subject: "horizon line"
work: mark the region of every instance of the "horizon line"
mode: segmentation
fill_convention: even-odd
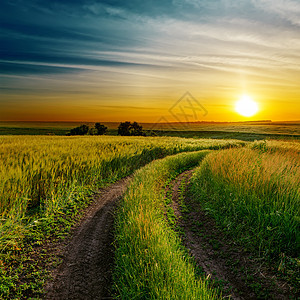
[[[147,122],[139,121],[136,123],[149,124],[171,124],[169,123],[176,124],[189,124],[210,123],[270,123],[287,122],[289,123],[294,122],[300,122],[300,119],[290,120],[275,120],[275,121],[267,119],[268,120],[259,120],[229,121],[212,121],[214,120],[206,121],[202,121],[180,122],[176,121],[170,122]],[[98,123],[96,122],[105,123],[117,123],[126,122],[126,121],[133,122],[128,120],[124,121],[102,121],[96,120],[98,121],[76,120],[69,121],[55,120],[56,121],[50,120],[0,120],[0,123],[9,122],[33,123]]]

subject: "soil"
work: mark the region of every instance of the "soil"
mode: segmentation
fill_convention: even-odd
[[[83,299],[112,299],[111,291],[113,263],[114,263],[113,242],[114,211],[115,211],[118,201],[122,196],[128,183],[128,179],[123,179],[101,191],[95,199],[94,204],[90,206],[83,217],[81,222],[75,228],[72,235],[68,240],[64,242],[64,246],[60,246],[57,255],[62,258],[62,262],[57,269],[53,270],[52,275],[53,279],[46,284],[45,291],[45,299],[74,299],[78,300]]]
[[[233,238],[228,236],[203,209],[198,201],[188,193],[188,185],[193,171],[189,170],[178,176],[173,182],[172,199],[171,207],[173,208],[178,221],[178,225],[181,230],[183,243],[186,247],[205,277],[210,279],[212,286],[220,286],[222,290],[222,296],[225,298],[231,297],[231,299],[297,299],[290,286],[277,277],[275,272],[258,258],[252,255],[235,242]],[[188,208],[188,212],[181,212],[180,201],[180,187],[185,180],[186,190],[183,195],[184,199],[184,203]]]

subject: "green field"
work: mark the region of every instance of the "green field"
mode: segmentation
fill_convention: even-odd
[[[2,234],[0,242],[4,244],[9,240],[8,246],[12,243],[11,237],[15,229],[22,225],[24,220],[43,216],[47,217],[57,213],[73,202],[76,202],[77,194],[81,194],[104,186],[130,174],[135,170],[154,159],[180,152],[212,148],[227,147],[236,143],[231,141],[197,140],[174,138],[158,138],[113,137],[109,136],[101,137],[41,137],[19,136],[13,137],[7,136],[0,139],[1,170],[0,211],[2,222]]]
[[[196,167],[188,192],[202,207],[237,244],[241,245],[268,264],[273,264],[278,271],[291,285],[298,287],[299,255],[300,145],[299,140],[246,142],[230,139],[201,139],[170,137],[134,137],[100,136],[67,137],[59,136],[0,136],[0,220],[0,299],[20,299],[28,297],[42,297],[44,284],[47,272],[34,265],[27,269],[28,252],[47,242],[60,239],[67,235],[83,208],[91,202],[90,194],[128,175],[135,174],[121,203],[116,217],[115,240],[116,265],[114,272],[114,282],[115,296],[124,299],[212,299],[221,297],[221,292],[209,285],[198,273],[192,259],[184,248],[180,236],[166,218],[165,188],[172,179],[185,170]]]
[[[229,140],[199,140],[179,138],[155,137],[116,137],[112,136],[94,137],[58,137],[36,136],[2,136],[0,142],[1,169],[0,195],[1,233],[0,242],[2,261],[6,262],[6,267],[1,269],[4,282],[0,284],[2,296],[9,297],[11,289],[15,293],[17,278],[24,270],[15,268],[9,258],[19,253],[25,247],[42,243],[48,236],[55,235],[60,236],[61,232],[70,228],[72,222],[62,225],[66,220],[65,216],[72,218],[77,212],[91,200],[88,196],[98,189],[132,173],[137,169],[155,159],[164,157],[175,153],[205,149],[217,149],[243,143]],[[24,286],[18,288],[27,290]]]

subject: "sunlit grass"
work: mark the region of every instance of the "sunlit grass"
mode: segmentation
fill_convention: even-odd
[[[167,181],[183,170],[198,164],[208,151],[204,151],[186,154],[180,154],[154,162],[136,172],[118,212],[116,224],[116,267],[114,277],[116,290],[121,299],[216,299],[215,293],[208,288],[206,282],[196,277],[193,265],[181,245],[180,239],[169,226],[164,214],[164,187]]]
[[[250,147],[254,149],[257,149],[262,151],[275,152],[287,153],[290,157],[293,153],[298,154],[300,153],[300,141],[298,140],[284,140],[280,141],[276,140],[266,140],[262,141],[257,141],[251,144]]]
[[[237,143],[232,141],[200,140],[173,138],[114,137],[110,136],[94,137],[57,137],[35,136],[5,136],[0,138],[0,229],[1,233],[0,240],[0,248],[14,244],[26,231],[33,220],[43,217],[48,217],[60,213],[65,213],[65,208],[76,205],[78,201],[98,188],[106,185],[132,173],[136,169],[157,158],[184,151],[192,151],[207,148],[215,148],[224,147]]]
[[[261,142],[263,143],[251,144],[249,148],[224,150],[209,155],[205,159],[192,178],[192,189],[194,196],[199,199],[207,211],[230,233],[239,241],[249,248],[263,256],[276,261],[279,270],[284,258],[284,263],[299,257],[300,234],[299,230],[300,218],[299,214],[300,204],[300,160],[299,143],[273,142]]]
[[[157,137],[126,137],[108,136],[62,137],[40,136],[1,136],[0,141],[0,298],[7,299],[19,299],[31,294],[34,298],[42,295],[42,288],[47,272],[39,266],[39,261],[32,262],[29,269],[23,262],[28,261],[28,252],[35,252],[35,249],[49,240],[53,241],[67,234],[81,212],[93,200],[89,196],[102,187],[106,186],[119,179],[131,174],[136,170],[155,159],[185,151],[195,151],[203,149],[218,149],[244,143],[235,141]],[[24,276],[29,279],[23,281]]]

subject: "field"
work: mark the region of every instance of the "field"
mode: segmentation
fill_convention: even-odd
[[[56,137],[6,136],[1,138],[1,189],[0,193],[1,235],[0,246],[4,254],[21,251],[24,246],[24,237],[32,244],[41,243],[45,235],[56,234],[61,222],[66,222],[64,216],[74,213],[85,204],[83,199],[88,202],[87,196],[98,189],[130,174],[135,170],[154,159],[180,152],[204,149],[217,149],[239,143],[231,141],[193,140],[174,138],[154,138],[90,137]],[[14,281],[9,275],[2,292],[6,296],[6,284]],[[69,228],[71,224],[66,224]]]
[[[267,139],[300,139],[300,121],[294,122],[227,122],[223,123],[213,122],[177,123],[140,123],[147,132],[154,131],[156,135],[161,136],[183,137],[192,138],[234,139],[248,141],[262,140]],[[65,135],[73,128],[83,124],[79,122],[0,122],[0,135]],[[117,130],[119,123],[113,122],[103,122],[104,125],[108,127],[108,135],[117,135]],[[84,123],[93,127],[94,123]]]
[[[296,297],[299,287],[299,254],[300,146],[299,140],[245,142],[237,140],[217,139],[201,139],[170,137],[142,137],[96,136],[73,137],[51,136],[1,136],[0,141],[0,212],[1,216],[0,233],[0,298],[9,299],[43,298],[45,285],[51,270],[61,263],[58,257],[50,251],[52,245],[63,242],[72,233],[72,229],[93,201],[93,195],[99,190],[127,176],[131,178],[124,196],[114,214],[114,228],[109,228],[114,234],[114,264],[111,282],[111,295],[125,299],[216,299],[230,295],[234,298],[250,290],[258,298],[271,299],[276,293],[291,298]],[[245,281],[238,291],[226,286],[235,285],[229,270],[225,276],[229,283],[224,286],[212,270],[205,269],[194,254],[190,235],[195,234],[205,239],[205,232],[217,230],[226,238],[228,244],[243,253],[250,253],[248,259],[259,263],[265,278],[277,278],[272,287],[270,282]],[[218,246],[221,242],[210,237],[209,242],[221,256],[229,255],[225,246]],[[174,188],[178,175],[186,171],[190,172]],[[236,272],[246,272],[248,276],[255,277],[244,264]],[[193,217],[195,225],[186,225]],[[199,228],[212,223],[216,227]],[[269,287],[267,292],[263,285]]]

